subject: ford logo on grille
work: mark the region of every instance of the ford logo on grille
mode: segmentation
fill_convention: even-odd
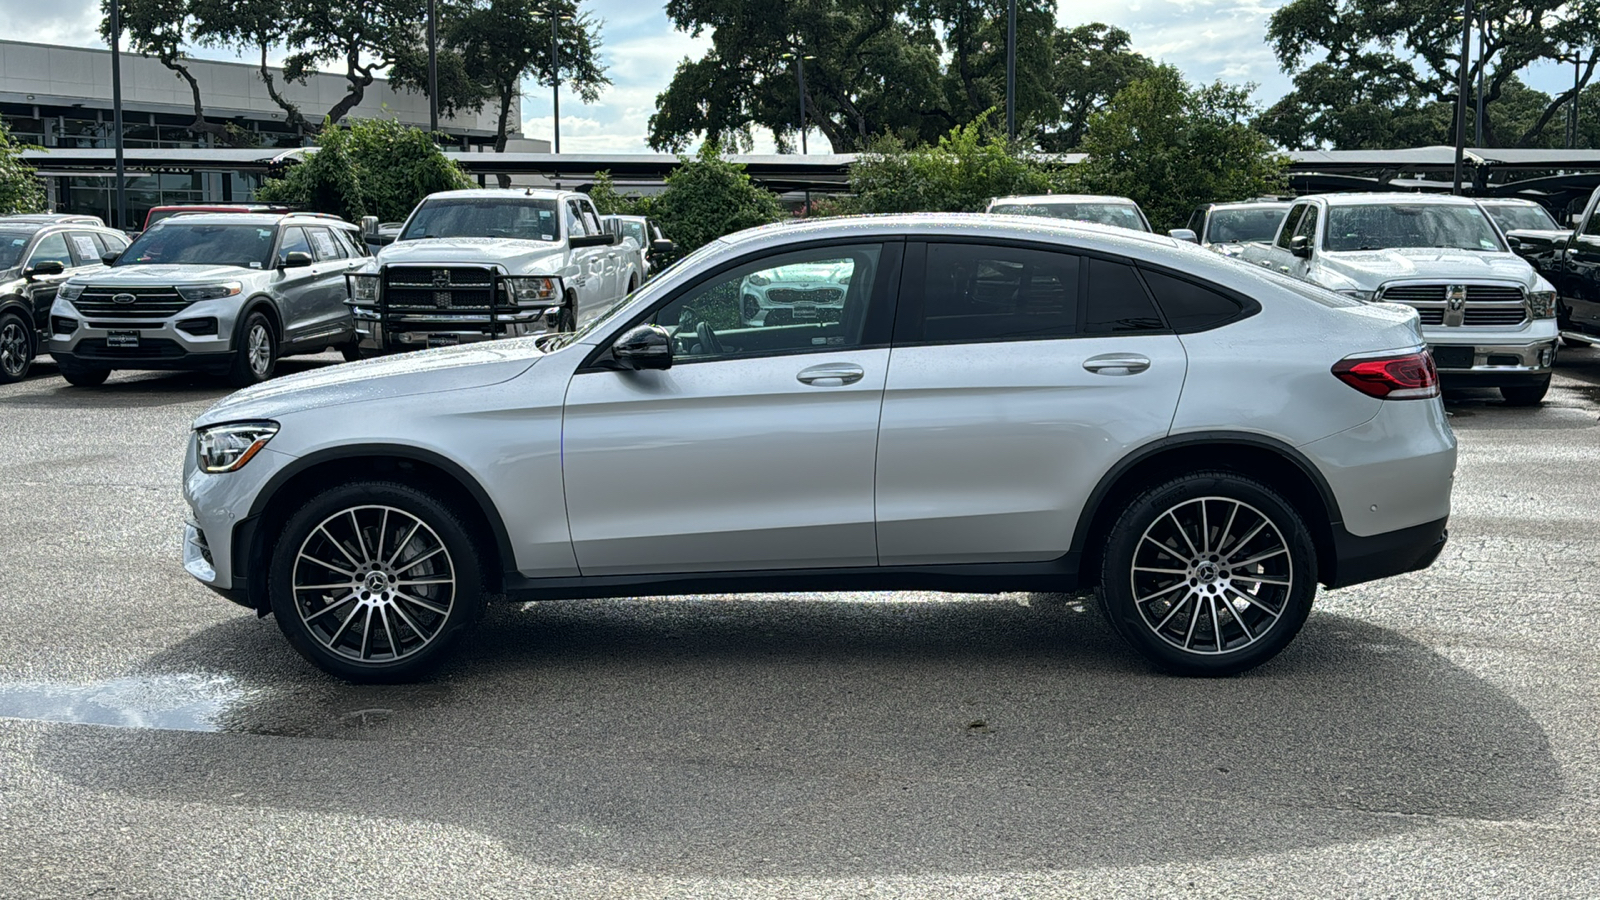
[[[120,304],[133,304],[136,300],[136,296],[130,293],[119,293],[112,296],[111,300],[115,303]]]

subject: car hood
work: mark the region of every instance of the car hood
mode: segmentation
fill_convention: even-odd
[[[379,251],[376,258],[380,265],[401,264],[471,264],[498,263],[511,272],[522,274],[540,274],[530,271],[530,267],[546,260],[557,266],[564,255],[564,243],[497,238],[438,238],[401,241],[390,244]]]
[[[289,413],[348,403],[357,403],[488,386],[509,380],[526,371],[545,354],[535,346],[538,338],[524,338],[421,351],[333,366],[276,379],[229,395],[200,416],[193,425],[197,428],[229,421],[276,419]]]
[[[74,276],[73,282],[83,284],[103,284],[125,286],[162,285],[225,281],[261,275],[264,270],[224,265],[176,264],[149,264],[111,267],[97,270],[87,274]]]
[[[1324,270],[1342,276],[1358,288],[1372,290],[1391,280],[1428,278],[1441,280],[1485,278],[1515,282],[1532,288],[1538,277],[1526,261],[1513,254],[1465,251],[1445,248],[1405,248],[1369,251],[1329,252],[1319,254],[1318,261]]]

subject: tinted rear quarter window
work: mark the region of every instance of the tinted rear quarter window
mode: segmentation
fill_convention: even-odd
[[[1088,286],[1084,330],[1084,334],[1121,334],[1160,331],[1165,327],[1155,306],[1131,265],[1091,257],[1088,261]]]
[[[1149,269],[1143,269],[1144,278],[1171,327],[1181,333],[1200,331],[1219,326],[1240,316],[1246,310],[1243,303],[1214,289],[1187,280]]]

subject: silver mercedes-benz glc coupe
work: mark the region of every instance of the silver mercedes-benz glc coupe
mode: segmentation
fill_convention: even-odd
[[[823,220],[740,232],[703,247],[579,332],[438,350],[293,375],[231,395],[197,420],[187,456],[185,568],[209,587],[276,620],[292,645],[317,666],[353,682],[413,679],[437,662],[493,594],[513,601],[747,591],[930,589],[973,592],[1094,590],[1111,627],[1141,654],[1167,671],[1201,675],[1240,672],[1274,657],[1303,627],[1319,583],[1335,588],[1427,567],[1443,548],[1456,450],[1414,309],[1356,301],[1158,236],[1048,220],[984,216],[898,216]],[[838,316],[746,323],[739,310],[741,284],[779,270],[791,280],[807,272],[849,287]]]

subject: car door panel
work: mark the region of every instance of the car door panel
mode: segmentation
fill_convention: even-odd
[[[889,350],[881,349],[723,360],[678,366],[662,371],[582,373],[574,377],[568,390],[563,427],[564,479],[575,554],[584,575],[867,566],[877,564],[873,503],[873,467]],[[802,381],[800,375],[822,364],[856,367],[862,377],[847,384],[845,378]]]

